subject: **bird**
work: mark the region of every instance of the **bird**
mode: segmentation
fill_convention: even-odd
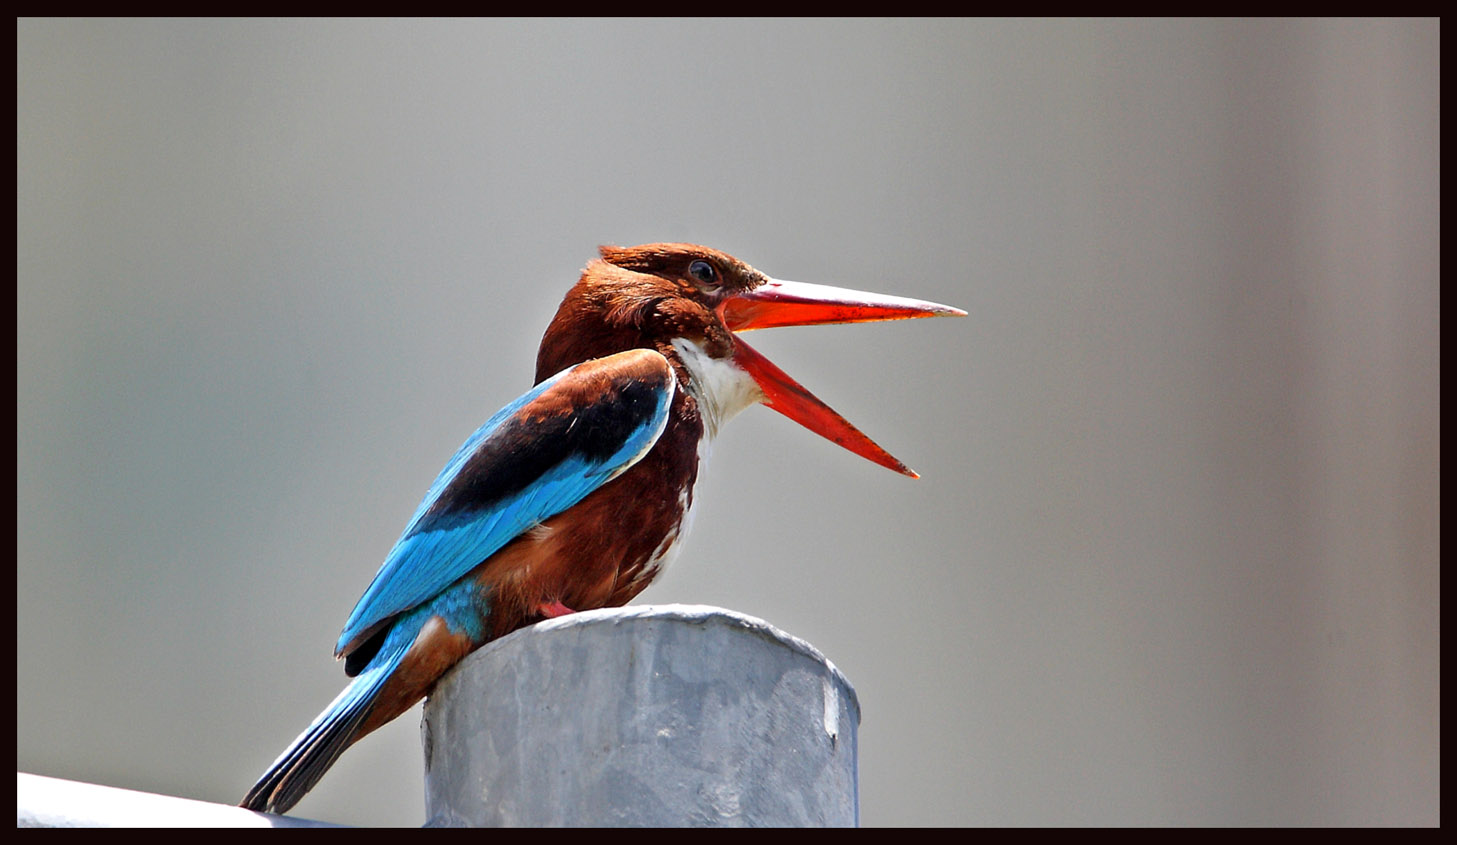
[[[738,332],[761,328],[965,315],[966,311],[932,302],[771,278],[729,254],[692,243],[658,243],[629,247],[603,246],[564,297],[538,348],[534,387],[493,415],[461,445],[440,472],[351,613],[334,648],[351,682],[267,769],[239,804],[246,809],[284,814],[311,790],[348,747],[422,700],[448,670],[480,646],[521,627],[582,610],[621,606],[643,591],[677,554],[688,527],[700,472],[709,446],[729,419],[754,404],[763,404],[868,460],[909,477],[918,476],[741,339]]]

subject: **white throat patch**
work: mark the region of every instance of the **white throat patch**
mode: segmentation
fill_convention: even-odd
[[[716,359],[707,354],[697,343],[681,338],[671,341],[693,378],[686,387],[698,402],[703,415],[706,437],[716,437],[721,426],[744,409],[765,399],[762,390],[750,375],[727,359]]]

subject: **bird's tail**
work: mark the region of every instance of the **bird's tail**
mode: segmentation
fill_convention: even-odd
[[[400,637],[398,643],[387,643],[369,664],[274,762],[249,791],[239,806],[256,811],[285,813],[299,801],[321,778],[358,736],[359,729],[369,715],[380,692],[399,666],[411,643],[411,638]]]

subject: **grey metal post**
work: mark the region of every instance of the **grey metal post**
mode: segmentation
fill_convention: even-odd
[[[814,647],[752,617],[712,607],[673,605],[608,609],[572,614],[519,631],[477,651],[440,682],[425,706],[426,812],[431,825],[614,826],[855,826],[858,821],[857,740],[859,705],[849,682]]]

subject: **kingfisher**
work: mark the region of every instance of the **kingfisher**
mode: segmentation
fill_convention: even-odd
[[[645,589],[676,555],[688,527],[700,470],[710,444],[731,417],[760,402],[857,454],[910,478],[918,476],[741,339],[736,332],[769,327],[957,316],[967,312],[931,302],[770,278],[726,253],[693,244],[662,243],[628,247],[602,246],[561,303],[538,348],[534,387],[499,411],[467,439],[441,471],[343,626],[334,651],[352,681],[260,777],[239,806],[266,812],[285,813],[307,793],[346,749],[426,696],[441,676],[476,648],[526,625],[582,610],[624,605]]]

